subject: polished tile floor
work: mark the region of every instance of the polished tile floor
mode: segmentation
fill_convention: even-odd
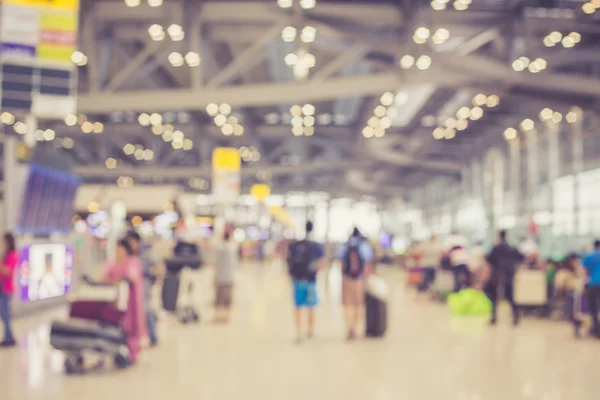
[[[503,318],[499,326],[491,328],[479,321],[450,319],[444,306],[417,297],[403,288],[401,274],[395,271],[386,271],[385,276],[390,284],[390,331],[384,340],[363,340],[350,344],[345,343],[339,296],[339,273],[335,270],[321,279],[322,304],[318,312],[318,330],[315,340],[299,345],[294,345],[288,280],[275,266],[261,268],[248,266],[241,272],[236,290],[236,304],[232,325],[216,327],[206,323],[184,327],[168,317],[161,319],[161,347],[145,352],[138,365],[126,371],[109,371],[83,376],[64,376],[62,355],[48,346],[48,320],[64,312],[19,321],[17,328],[21,341],[17,349],[0,352],[0,400],[97,400],[133,398],[146,400],[185,399],[222,400],[253,399],[270,400],[343,399],[398,400],[511,400],[515,399],[566,400],[596,400],[600,389],[599,376],[600,342],[572,339],[570,327],[559,323],[526,319],[519,328],[510,327],[508,310],[502,313]],[[203,302],[208,305],[210,273],[205,272]]]

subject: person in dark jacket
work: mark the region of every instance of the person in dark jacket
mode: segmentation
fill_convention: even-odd
[[[497,305],[499,298],[500,290],[502,290],[504,298],[509,301],[512,309],[513,317],[513,325],[519,324],[519,313],[513,297],[514,291],[514,281],[516,272],[519,264],[523,262],[525,258],[517,249],[508,244],[505,231],[500,231],[498,237],[498,242],[487,257],[491,269],[489,279],[485,287],[485,291],[493,305],[491,324],[494,325],[497,320]]]

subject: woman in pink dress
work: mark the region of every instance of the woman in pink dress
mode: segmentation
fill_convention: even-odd
[[[109,264],[105,273],[106,280],[111,283],[117,283],[126,279],[130,284],[130,289],[128,307],[123,322],[123,327],[127,335],[127,345],[131,354],[131,362],[135,363],[138,354],[141,350],[142,340],[146,334],[146,329],[143,278],[142,269],[140,261],[135,255],[133,250],[127,240],[120,240],[117,245],[115,261]]]

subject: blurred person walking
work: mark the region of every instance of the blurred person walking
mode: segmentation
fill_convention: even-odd
[[[442,246],[438,243],[436,235],[432,235],[429,240],[421,244],[421,253],[422,255],[421,262],[423,270],[423,281],[419,288],[421,291],[428,290],[435,279],[436,270],[440,265],[443,254]]]
[[[590,333],[600,339],[600,323],[598,317],[598,313],[600,309],[600,240],[595,240],[593,246],[593,251],[583,258],[583,266],[587,273],[588,278],[585,290],[588,299],[593,322],[592,329]]]
[[[347,340],[351,341],[356,339],[357,329],[361,311],[364,304],[365,290],[365,277],[370,272],[374,255],[373,250],[369,243],[361,234],[357,227],[353,231],[347,242],[340,247],[336,258],[341,261],[343,278],[342,285],[342,298],[347,328]]]
[[[502,290],[504,298],[510,303],[512,309],[513,319],[513,324],[518,326],[519,320],[519,311],[514,299],[514,282],[517,269],[519,264],[523,262],[525,258],[523,254],[507,243],[506,231],[500,231],[498,235],[498,242],[487,257],[487,261],[491,269],[489,279],[485,286],[484,290],[492,302],[493,307],[492,312],[492,318],[490,322],[493,326],[497,321],[497,306],[499,298],[499,291]]]
[[[1,347],[14,347],[16,344],[11,325],[11,300],[14,294],[14,276],[17,268],[18,260],[18,255],[14,236],[10,233],[6,233],[3,238],[4,249],[4,253],[2,261],[0,265],[0,318],[2,319],[4,327],[4,335],[3,340],[0,344]]]
[[[151,246],[143,242],[141,237],[136,231],[129,231],[127,235],[127,239],[135,255],[138,257],[142,267],[145,307],[147,330],[151,346],[155,347],[158,343],[157,326],[158,318],[152,307],[152,289],[157,280],[158,272],[157,264],[151,256]]]
[[[306,222],[306,236],[304,240],[296,241],[291,243],[287,252],[287,260],[289,271],[293,281],[294,298],[295,308],[294,315],[297,339],[297,343],[301,343],[303,338],[302,323],[302,311],[306,309],[307,319],[307,338],[312,338],[314,333],[314,327],[315,309],[318,303],[316,284],[317,274],[318,270],[324,268],[324,258],[325,254],[323,245],[312,240],[313,222]]]
[[[229,317],[230,309],[232,302],[233,285],[235,278],[235,273],[239,265],[239,252],[237,244],[231,240],[231,235],[230,231],[226,231],[223,235],[223,241],[217,245],[216,251],[215,268],[215,286],[216,290],[214,323],[229,323]]]
[[[444,249],[449,258],[450,263],[454,276],[454,291],[457,292],[470,286],[471,274],[468,266],[469,262],[469,255],[466,249],[468,242],[466,238],[455,231],[446,239]]]

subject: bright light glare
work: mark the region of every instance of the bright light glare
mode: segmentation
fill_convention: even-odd
[[[190,51],[185,56],[185,60],[189,67],[196,67],[200,66],[201,62],[201,59],[198,53]]]
[[[431,57],[430,57],[426,55],[421,55],[416,62],[416,67],[420,70],[425,70],[429,68],[430,68],[432,61]]]
[[[412,67],[415,63],[415,60],[413,56],[409,55],[404,55],[400,60],[399,65],[404,69],[408,69]]]

